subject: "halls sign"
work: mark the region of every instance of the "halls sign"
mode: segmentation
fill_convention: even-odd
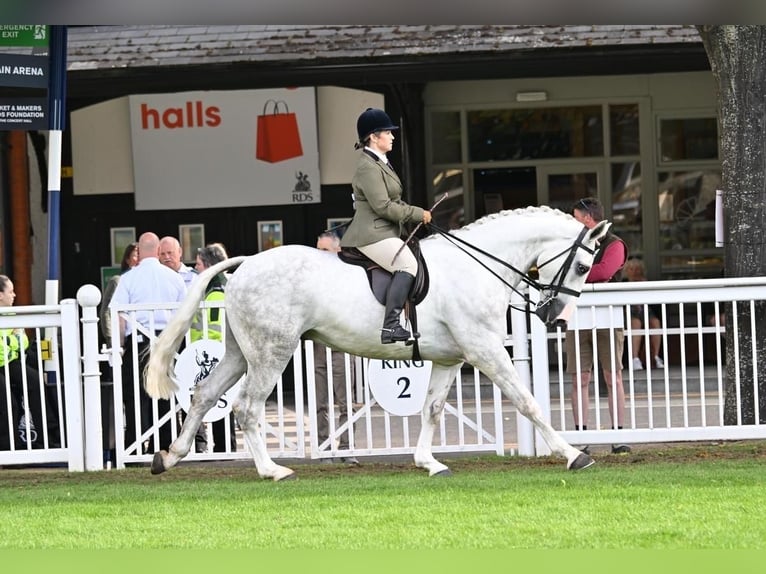
[[[137,210],[198,209],[203,208],[320,203],[320,187],[315,88],[282,88],[264,90],[210,91],[129,96],[131,139],[136,206]]]

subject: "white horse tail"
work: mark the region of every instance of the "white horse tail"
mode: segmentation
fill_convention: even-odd
[[[144,372],[144,383],[146,392],[153,398],[168,399],[178,388],[175,381],[172,360],[181,342],[188,331],[205,293],[207,286],[211,279],[219,273],[243,262],[248,256],[239,256],[225,260],[210,267],[201,273],[193,281],[182,304],[173,315],[169,323],[156,340],[151,349],[150,357]]]

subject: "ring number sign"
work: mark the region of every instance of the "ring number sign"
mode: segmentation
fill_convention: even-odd
[[[376,360],[370,359],[367,368],[367,379],[372,393],[375,399],[385,410],[394,415],[401,416],[408,416],[419,413],[424,405],[431,373],[432,363],[428,361],[398,360]]]
[[[222,342],[213,340],[201,339],[188,345],[180,355],[176,362],[174,371],[178,388],[175,394],[176,399],[183,409],[188,413],[196,386],[212,372],[223,357],[225,348]],[[204,422],[212,422],[223,418],[228,415],[231,410],[231,397],[235,396],[241,384],[241,380],[222,395],[216,403],[205,415],[203,419]]]

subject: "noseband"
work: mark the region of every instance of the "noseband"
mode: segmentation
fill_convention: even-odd
[[[537,266],[538,270],[543,267],[566,255],[566,259],[555,275],[552,283],[543,285],[525,273],[506,262],[437,226],[432,223],[428,226],[439,233],[476,261],[512,290],[521,296],[528,305],[534,303],[526,294],[521,292],[472,254],[458,244],[458,242],[468,247],[511,270],[521,277],[521,281],[540,292],[542,298],[537,304],[536,313],[542,317],[541,313],[562,293],[575,296],[579,296],[581,292],[564,286],[563,282],[571,267],[578,249],[582,248],[590,254],[595,254],[594,250],[583,244],[583,239],[589,230],[587,227],[583,227],[577,238],[572,245]]]

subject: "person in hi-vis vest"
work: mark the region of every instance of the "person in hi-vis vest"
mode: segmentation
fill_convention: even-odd
[[[191,342],[205,338],[222,342],[223,317],[224,309],[220,308],[210,308],[204,311],[208,315],[204,319],[201,311],[196,314],[190,329],[190,338]],[[195,268],[198,273],[228,258],[226,251],[223,245],[219,243],[213,243],[199,249],[197,253]],[[218,273],[208,284],[204,302],[223,301],[226,278],[224,273]],[[225,418],[212,423],[212,429],[214,445],[213,452],[226,452],[225,428],[226,422]],[[230,451],[234,453],[237,449],[235,431],[235,419],[233,413],[229,413],[230,440]]]
[[[60,448],[60,428],[56,398],[48,395],[45,385],[41,396],[40,376],[32,361],[22,361],[22,356],[28,358],[30,342],[24,329],[0,329],[0,450],[9,450],[13,444],[15,449],[36,448],[45,448],[45,430],[41,422],[46,421],[48,448]],[[0,275],[0,307],[12,307],[16,297],[13,283],[7,275]],[[8,436],[9,422],[13,432],[13,436]],[[10,404],[6,401],[10,395]]]

